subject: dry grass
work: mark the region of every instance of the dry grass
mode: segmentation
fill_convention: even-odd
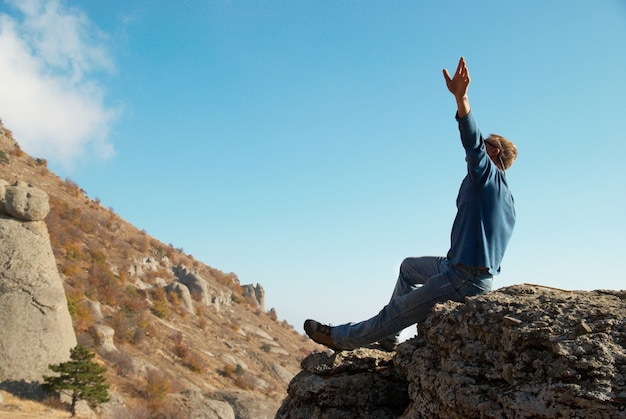
[[[19,398],[5,391],[0,391],[0,394],[3,399],[3,403],[0,403],[0,418],[66,418],[71,417],[71,413],[67,411],[56,409],[39,402]]]

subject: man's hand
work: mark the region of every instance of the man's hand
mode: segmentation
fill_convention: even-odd
[[[447,69],[442,70],[448,90],[454,95],[457,103],[459,119],[465,116],[470,112],[469,100],[467,96],[467,92],[470,81],[469,71],[466,65],[464,57],[461,57],[456,70],[452,78],[451,78]]]

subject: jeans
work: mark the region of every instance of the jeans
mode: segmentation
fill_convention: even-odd
[[[492,285],[492,275],[487,272],[475,269],[463,269],[455,265],[450,264],[447,258],[443,257],[406,258],[401,265],[398,279],[390,301],[377,315],[367,320],[357,323],[349,323],[333,327],[331,337],[334,343],[343,349],[354,349],[390,337],[397,337],[402,330],[414,324],[425,320],[432,307],[436,304],[451,300],[461,302],[468,296],[478,295],[490,292]]]

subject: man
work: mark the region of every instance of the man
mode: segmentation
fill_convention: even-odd
[[[413,324],[424,321],[434,304],[450,300],[462,301],[467,297],[486,293],[491,290],[493,275],[500,273],[500,265],[514,228],[515,220],[514,200],[509,189],[505,173],[517,156],[517,149],[508,139],[492,134],[485,139],[477,128],[471,109],[467,94],[470,78],[465,60],[462,56],[452,78],[445,68],[443,72],[448,90],[454,95],[457,106],[457,119],[462,143],[466,153],[467,174],[461,185],[457,199],[457,212],[451,232],[451,246],[446,257],[431,257],[407,258],[402,262],[398,279],[390,301],[376,316],[358,323],[349,323],[333,327],[310,320],[305,321],[304,327],[307,334],[315,341],[337,351],[354,349],[378,342],[379,349],[392,351],[396,348],[400,331]]]

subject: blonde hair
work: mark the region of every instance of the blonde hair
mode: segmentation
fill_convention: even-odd
[[[511,167],[511,166],[517,157],[518,152],[516,146],[509,140],[499,135],[491,133],[487,140],[496,146],[500,150],[499,157],[500,161],[503,166],[501,169],[505,170]]]

